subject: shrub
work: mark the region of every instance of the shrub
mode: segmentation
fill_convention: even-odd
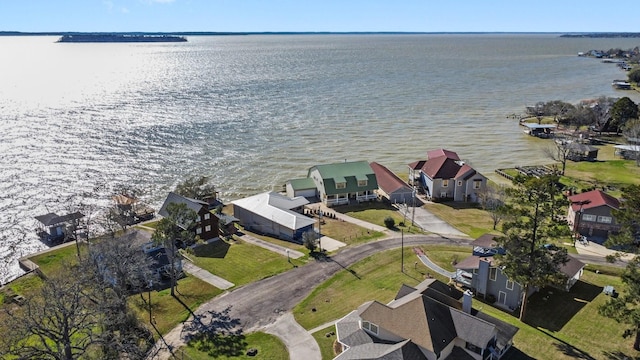
[[[384,220],[384,223],[387,228],[391,229],[395,227],[395,221],[391,216],[387,216]]]

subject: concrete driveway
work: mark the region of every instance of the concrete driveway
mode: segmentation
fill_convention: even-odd
[[[422,207],[409,207],[407,214],[407,223],[410,223],[410,219],[413,218],[414,223],[421,228],[426,231],[445,236],[462,237],[467,237],[467,235],[461,232],[443,220]],[[399,205],[399,211],[404,214],[405,210],[404,205]]]

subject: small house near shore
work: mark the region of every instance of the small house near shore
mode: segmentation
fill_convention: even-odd
[[[556,125],[550,124],[525,123],[520,124],[525,127],[524,133],[529,135],[541,138],[549,138],[553,137],[554,131],[557,127]]]
[[[402,204],[412,204],[415,199],[415,193],[414,189],[387,168],[384,166],[376,162],[372,162],[370,165],[374,172],[378,183],[378,188],[376,192],[380,198],[385,198],[393,204],[397,203]]]

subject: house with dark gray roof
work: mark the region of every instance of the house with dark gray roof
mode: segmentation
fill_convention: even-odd
[[[525,288],[520,284],[512,280],[503,272],[501,267],[494,255],[504,255],[505,251],[498,245],[496,238],[500,235],[485,234],[470,243],[473,248],[472,255],[455,264],[456,272],[454,281],[460,285],[472,290],[478,295],[486,299],[491,298],[495,299],[495,304],[503,308],[514,310],[520,306]],[[585,264],[569,255],[569,261],[558,269],[564,274],[566,281],[562,286],[563,290],[568,291],[582,275]],[[529,295],[538,290],[532,287],[529,291]]]
[[[210,203],[203,201],[182,196],[173,192],[170,192],[158,213],[160,215],[164,217],[170,216],[167,209],[170,204],[184,204],[189,209],[193,211],[197,216],[196,222],[193,226],[193,230],[197,236],[204,240],[208,240],[218,237],[219,233],[219,219],[216,215],[214,210],[210,209]]]
[[[420,190],[426,194],[428,198],[435,200],[442,200],[465,201],[477,202],[478,198],[477,194],[485,189],[487,178],[475,170],[459,158],[455,152],[444,149],[431,150],[427,152],[427,160],[420,160],[409,164],[409,184],[417,186]]]
[[[518,328],[482,313],[472,308],[472,296],[470,292],[462,293],[458,290],[434,279],[429,279],[414,287],[403,285],[395,299],[386,305],[376,301],[367,302],[338,321],[335,326],[338,341],[342,347],[342,352],[334,359],[338,360],[353,359],[431,359],[500,359],[510,348]]]

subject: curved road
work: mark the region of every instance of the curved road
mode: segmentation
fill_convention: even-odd
[[[230,306],[230,316],[239,320],[245,332],[252,332],[275,322],[283,312],[287,312],[309,295],[312,290],[341,270],[350,266],[361,260],[378,252],[400,247],[402,238],[394,237],[347,248],[336,254],[324,260],[311,262],[301,267],[295,268],[284,273],[249,284],[217,297],[202,305],[194,313],[202,314],[211,310],[221,311]],[[466,245],[470,244],[470,239],[452,238],[443,237],[438,235],[409,235],[404,237],[404,245],[408,247],[429,244]],[[165,342],[174,349],[184,345],[183,332],[184,325],[180,324],[164,337]],[[169,358],[170,354],[166,351],[161,351],[158,355],[162,358]]]
[[[401,247],[401,238],[394,237],[347,248],[324,260],[313,261],[301,267],[294,268],[281,274],[246,285],[212,299],[198,308],[194,314],[202,314],[212,310],[221,311],[230,306],[230,317],[238,319],[245,333],[256,331],[274,323],[284,313],[290,311],[300,302],[307,297],[314,288],[330,278],[339,271],[352,265],[363,259],[381,251]],[[404,237],[404,245],[408,247],[431,244],[458,245],[468,245],[472,239],[447,237],[436,235],[409,235]],[[174,349],[184,345],[184,324],[180,324],[164,337],[165,342]],[[604,258],[597,256],[572,254],[572,256],[586,263],[620,266],[625,266],[620,262],[609,265]],[[170,355],[166,348],[158,353],[160,359],[168,359]],[[158,346],[163,347],[159,341]]]

